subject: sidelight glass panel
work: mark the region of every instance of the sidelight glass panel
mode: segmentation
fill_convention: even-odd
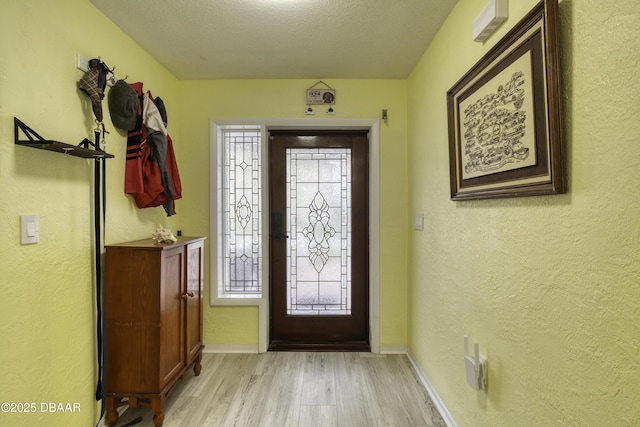
[[[286,152],[286,190],[288,227],[287,252],[287,315],[351,315],[351,309],[351,154],[351,149],[325,149],[289,148]]]
[[[261,229],[260,135],[260,130],[228,129],[223,132],[222,169],[223,182],[222,197],[223,214],[222,223],[223,233],[222,233],[224,257],[224,292],[230,294],[257,293],[261,292],[262,261],[261,244]]]

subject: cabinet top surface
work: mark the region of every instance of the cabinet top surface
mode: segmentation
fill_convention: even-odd
[[[162,250],[168,248],[185,245],[186,244],[195,242],[205,240],[205,237],[180,236],[175,243],[159,243],[151,238],[133,241],[126,242],[115,244],[105,245],[106,248],[113,247],[143,248],[148,249],[153,249]]]

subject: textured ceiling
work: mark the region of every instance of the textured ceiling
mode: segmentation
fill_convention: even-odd
[[[98,9],[169,70],[179,79],[314,78],[378,78],[403,79],[408,76],[457,0],[94,0],[90,0]]]

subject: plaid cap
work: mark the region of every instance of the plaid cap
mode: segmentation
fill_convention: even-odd
[[[106,85],[106,77],[108,72],[108,68],[103,62],[98,59],[92,59],[89,63],[90,68],[81,79],[78,83],[79,88],[88,95],[92,103],[92,107],[95,117],[99,122],[103,122],[103,115],[101,102],[104,97],[104,92]]]

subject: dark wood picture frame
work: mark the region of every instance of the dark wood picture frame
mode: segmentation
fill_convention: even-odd
[[[465,200],[556,194],[564,193],[566,189],[564,145],[559,53],[558,6],[557,0],[543,0],[531,11],[447,92],[451,200]]]

